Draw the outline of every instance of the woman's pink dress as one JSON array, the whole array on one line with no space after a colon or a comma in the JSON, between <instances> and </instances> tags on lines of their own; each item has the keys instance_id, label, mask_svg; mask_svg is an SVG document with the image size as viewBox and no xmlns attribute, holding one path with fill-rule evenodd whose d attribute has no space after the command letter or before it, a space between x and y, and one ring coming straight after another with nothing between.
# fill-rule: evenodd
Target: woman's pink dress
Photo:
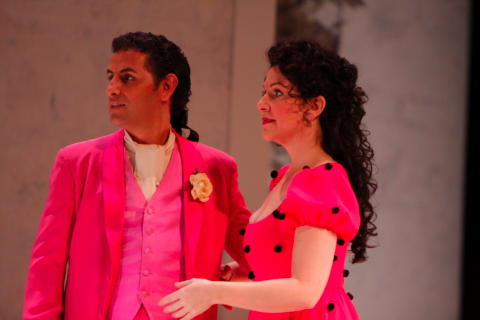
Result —
<instances>
[{"instance_id":1,"label":"woman's pink dress","mask_svg":"<svg viewBox=\"0 0 480 320\"><path fill-rule=\"evenodd\" d=\"M344 279L350 273L344 267L349 244L359 229L360 219L358 203L350 184L346 170L338 163L329 163L313 168L307 168L296 174L288 188L285 199L278 208L271 214L259 221L249 224L245 230L239 230L244 236L244 246L250 269L249 278L258 281L291 277L292 253L295 229L301 226L311 226L327 229L337 234L337 243L331 271L326 287L317 304L311 309L282 313L265 313L252 311L249 315L249 320L279 320L288 319L317 320L332 319L353 320L359 318L354 306L351 301L351 295L345 292L343 285ZM287 165L278 172L272 172L271 190L278 183L288 168Z\"/></svg>"}]
</instances>

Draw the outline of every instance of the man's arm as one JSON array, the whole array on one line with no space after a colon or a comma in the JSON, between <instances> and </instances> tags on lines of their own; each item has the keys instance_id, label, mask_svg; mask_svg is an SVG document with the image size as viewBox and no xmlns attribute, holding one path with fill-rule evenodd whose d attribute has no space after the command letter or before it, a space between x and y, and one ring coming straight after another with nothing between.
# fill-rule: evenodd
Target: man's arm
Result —
<instances>
[{"instance_id":1,"label":"man's arm","mask_svg":"<svg viewBox=\"0 0 480 320\"><path fill-rule=\"evenodd\" d=\"M229 263L234 272L232 277L240 277L245 276L248 272L247 262L243 250L243 240L246 226L247 226L251 213L247 208L243 197L239 190L238 183L238 171L236 163L232 161L230 168L230 176L229 191L226 195L229 200L229 223L226 241L226 249L229 254L237 263Z\"/></svg>"},{"instance_id":2,"label":"man's arm","mask_svg":"<svg viewBox=\"0 0 480 320\"><path fill-rule=\"evenodd\" d=\"M57 156L50 177L50 188L44 211L42 215L36 240L33 246L31 259L27 279L23 316L24 320L35 319L56 320L60 319L63 311L63 302L65 273L74 218L75 205L74 182L72 173L60 151Z\"/></svg>"}]
</instances>

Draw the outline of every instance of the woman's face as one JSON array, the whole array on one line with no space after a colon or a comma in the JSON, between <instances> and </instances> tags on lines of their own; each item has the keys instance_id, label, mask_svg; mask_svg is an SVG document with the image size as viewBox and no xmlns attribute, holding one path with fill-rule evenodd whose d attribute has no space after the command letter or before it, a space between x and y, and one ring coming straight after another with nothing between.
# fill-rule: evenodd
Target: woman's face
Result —
<instances>
[{"instance_id":1,"label":"woman's face","mask_svg":"<svg viewBox=\"0 0 480 320\"><path fill-rule=\"evenodd\" d=\"M257 104L257 108L261 114L264 140L271 141L284 145L290 137L292 137L301 130L306 127L303 117L304 112L302 111L303 99L299 97L299 92L289 80L282 74L276 65L268 70L264 81L262 95Z\"/></svg>"}]
</instances>

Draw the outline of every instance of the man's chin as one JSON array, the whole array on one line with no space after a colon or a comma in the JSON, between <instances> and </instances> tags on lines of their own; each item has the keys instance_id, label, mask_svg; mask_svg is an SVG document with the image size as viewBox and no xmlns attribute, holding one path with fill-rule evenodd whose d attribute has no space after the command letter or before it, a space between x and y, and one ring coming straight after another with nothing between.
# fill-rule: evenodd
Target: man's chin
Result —
<instances>
[{"instance_id":1,"label":"man's chin","mask_svg":"<svg viewBox=\"0 0 480 320\"><path fill-rule=\"evenodd\" d=\"M125 127L127 123L126 122L124 119L120 119L120 118L113 115L110 115L110 121L112 125L121 128L126 129Z\"/></svg>"}]
</instances>

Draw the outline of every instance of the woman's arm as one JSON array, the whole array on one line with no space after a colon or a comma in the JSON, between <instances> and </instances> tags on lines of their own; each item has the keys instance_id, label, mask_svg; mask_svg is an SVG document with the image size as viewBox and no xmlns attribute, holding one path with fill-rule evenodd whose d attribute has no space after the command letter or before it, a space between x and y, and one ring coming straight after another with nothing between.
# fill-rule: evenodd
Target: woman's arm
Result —
<instances>
[{"instance_id":1,"label":"woman's arm","mask_svg":"<svg viewBox=\"0 0 480 320\"><path fill-rule=\"evenodd\" d=\"M286 312L312 308L318 301L328 280L333 260L337 236L326 229L304 226L296 229L292 260L292 278L287 278L247 283L212 281L201 279L191 279L179 284L180 289L161 300L160 305L170 304L163 310L168 313L175 312L171 315L177 318L190 319L205 311L213 304L224 304L236 307L263 312Z\"/></svg>"}]
</instances>

